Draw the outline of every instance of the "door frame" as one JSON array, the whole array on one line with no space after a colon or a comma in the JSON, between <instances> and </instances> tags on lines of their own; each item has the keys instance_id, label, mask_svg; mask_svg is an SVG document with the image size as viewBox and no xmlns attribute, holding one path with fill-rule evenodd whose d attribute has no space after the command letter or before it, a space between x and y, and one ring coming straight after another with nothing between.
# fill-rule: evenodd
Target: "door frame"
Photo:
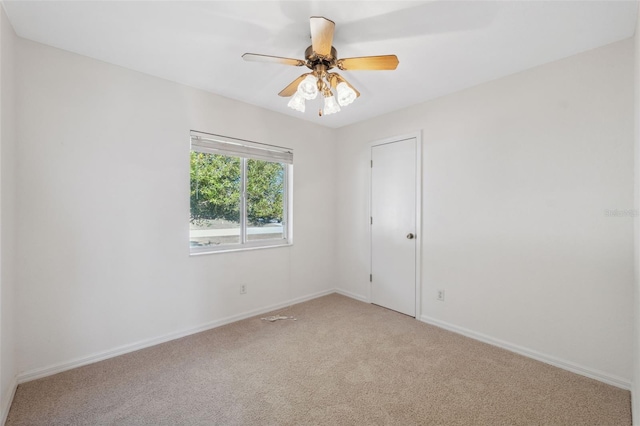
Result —
<instances>
[{"instance_id":1,"label":"door frame","mask_svg":"<svg viewBox=\"0 0 640 426\"><path fill-rule=\"evenodd\" d=\"M421 277L422 251L422 151L422 131L419 131L374 141L368 144L369 169L368 178L368 203L369 207L368 216L366 220L368 228L369 238L369 271L372 275L373 264L372 263L372 242L373 235L370 221L372 216L372 169L371 165L372 159L372 148L376 146L394 143L413 138L416 138L416 192L415 196L416 204L416 227L415 231L416 239L415 266L416 264L415 277L415 317L418 321L422 314L422 281ZM367 302L372 304L372 282L368 279L367 292Z\"/></svg>"}]
</instances>

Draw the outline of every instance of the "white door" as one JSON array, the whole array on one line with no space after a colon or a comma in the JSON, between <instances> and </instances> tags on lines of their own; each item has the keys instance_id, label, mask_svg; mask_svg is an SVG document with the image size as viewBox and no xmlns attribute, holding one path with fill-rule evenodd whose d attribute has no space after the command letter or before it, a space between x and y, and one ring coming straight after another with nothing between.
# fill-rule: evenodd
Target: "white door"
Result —
<instances>
[{"instance_id":1,"label":"white door","mask_svg":"<svg viewBox=\"0 0 640 426\"><path fill-rule=\"evenodd\" d=\"M416 237L417 167L417 138L411 138L373 146L371 154L371 302L378 305L412 316L416 317L416 259L417 241Z\"/></svg>"}]
</instances>

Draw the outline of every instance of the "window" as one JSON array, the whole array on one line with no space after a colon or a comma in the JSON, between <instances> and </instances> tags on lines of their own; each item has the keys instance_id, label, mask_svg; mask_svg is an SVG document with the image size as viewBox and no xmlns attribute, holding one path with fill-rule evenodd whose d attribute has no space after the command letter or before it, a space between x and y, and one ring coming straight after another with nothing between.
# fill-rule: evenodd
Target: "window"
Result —
<instances>
[{"instance_id":1,"label":"window","mask_svg":"<svg viewBox=\"0 0 640 426\"><path fill-rule=\"evenodd\" d=\"M294 152L290 149L214 135L191 132L190 177L190 249L192 254L291 244L290 214L291 192L290 178Z\"/></svg>"}]
</instances>

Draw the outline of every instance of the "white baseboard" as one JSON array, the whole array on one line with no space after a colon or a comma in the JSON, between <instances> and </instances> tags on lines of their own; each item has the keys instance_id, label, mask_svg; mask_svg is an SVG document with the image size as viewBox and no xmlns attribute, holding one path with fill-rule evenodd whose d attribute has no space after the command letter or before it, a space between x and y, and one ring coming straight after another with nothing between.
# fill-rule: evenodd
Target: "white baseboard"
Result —
<instances>
[{"instance_id":1,"label":"white baseboard","mask_svg":"<svg viewBox=\"0 0 640 426\"><path fill-rule=\"evenodd\" d=\"M368 302L366 297L345 290L339 289L335 289L335 293L337 293L353 299L358 300L364 302Z\"/></svg>"},{"instance_id":2,"label":"white baseboard","mask_svg":"<svg viewBox=\"0 0 640 426\"><path fill-rule=\"evenodd\" d=\"M632 391L632 422L633 426L640 426L640 401L637 401L640 397L633 389Z\"/></svg>"},{"instance_id":3,"label":"white baseboard","mask_svg":"<svg viewBox=\"0 0 640 426\"><path fill-rule=\"evenodd\" d=\"M1 419L0 424L4 426L6 422L10 408L12 404L17 388L17 380L15 376L10 385L10 391L6 400L2 401L2 405L0 408L1 409L0 414Z\"/></svg>"},{"instance_id":4,"label":"white baseboard","mask_svg":"<svg viewBox=\"0 0 640 426\"><path fill-rule=\"evenodd\" d=\"M640 426L640 390L638 384L634 381L632 384L631 396L632 408L632 416L633 426Z\"/></svg>"},{"instance_id":5,"label":"white baseboard","mask_svg":"<svg viewBox=\"0 0 640 426\"><path fill-rule=\"evenodd\" d=\"M514 352L519 354L554 366L568 371L600 381L626 390L631 390L631 381L600 371L579 365L569 361L563 360L553 356L541 353L537 351L507 342L461 327L423 315L419 318L423 322L454 332L476 340Z\"/></svg>"},{"instance_id":6,"label":"white baseboard","mask_svg":"<svg viewBox=\"0 0 640 426\"><path fill-rule=\"evenodd\" d=\"M258 315L334 293L334 289L328 290L292 299L287 301L257 309L228 317L217 320L194 327L171 333L155 338L145 339L135 343L120 346L113 349L101 352L45 367L31 370L18 374L17 379L18 384L23 383L52 375L75 368L104 360L135 351L194 334Z\"/></svg>"},{"instance_id":7,"label":"white baseboard","mask_svg":"<svg viewBox=\"0 0 640 426\"><path fill-rule=\"evenodd\" d=\"M331 289L297 298L217 320L195 327L171 333L155 338L148 339L61 363L21 373L13 380L11 397L7 401L3 401L1 416L2 416L2 426L6 420L18 384L45 377L75 368L104 360L197 333L222 326L227 324L331 294L336 293L367 303L366 297L340 289ZM523 347L506 342L468 329L451 324L424 315L420 317L421 321L522 355L626 390L631 390L631 384L628 380L586 367ZM634 402L640 395L636 395Z\"/></svg>"}]
</instances>

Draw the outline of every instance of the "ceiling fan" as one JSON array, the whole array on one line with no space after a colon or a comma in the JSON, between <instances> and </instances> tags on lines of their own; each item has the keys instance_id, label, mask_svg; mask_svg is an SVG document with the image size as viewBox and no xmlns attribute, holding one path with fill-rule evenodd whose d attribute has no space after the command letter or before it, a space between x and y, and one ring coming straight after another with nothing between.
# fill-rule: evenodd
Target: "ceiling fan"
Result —
<instances>
[{"instance_id":1,"label":"ceiling fan","mask_svg":"<svg viewBox=\"0 0 640 426\"><path fill-rule=\"evenodd\" d=\"M324 98L324 109L319 109L319 116L340 112L340 106L347 106L360 96L359 92L338 73L328 71L336 67L341 70L395 70L399 62L396 55L358 57L338 59L336 49L332 46L335 23L327 18L314 16L310 18L311 44L305 51L305 60L295 59L248 53L241 56L247 61L265 62L296 66L305 66L313 71L303 74L282 90L278 95L284 97L291 97L288 106L300 112L305 112L305 100L315 99L320 91ZM337 101L333 93L332 89L337 92Z\"/></svg>"}]
</instances>

